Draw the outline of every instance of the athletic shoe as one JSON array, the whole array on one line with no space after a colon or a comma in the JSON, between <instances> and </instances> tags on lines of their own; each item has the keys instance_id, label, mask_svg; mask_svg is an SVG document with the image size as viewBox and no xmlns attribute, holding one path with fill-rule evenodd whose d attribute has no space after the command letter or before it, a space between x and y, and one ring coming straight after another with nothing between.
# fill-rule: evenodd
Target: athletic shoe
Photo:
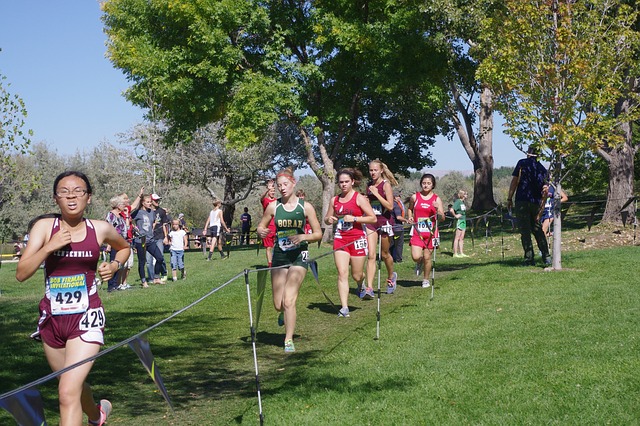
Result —
<instances>
[{"instance_id":1,"label":"athletic shoe","mask_svg":"<svg viewBox=\"0 0 640 426\"><path fill-rule=\"evenodd\" d=\"M172 277L172 281L175 282L177 281L177 277Z\"/></svg>"},{"instance_id":2,"label":"athletic shoe","mask_svg":"<svg viewBox=\"0 0 640 426\"><path fill-rule=\"evenodd\" d=\"M160 281L162 284L166 284L167 282L168 277L165 275L160 277Z\"/></svg>"},{"instance_id":3,"label":"athletic shoe","mask_svg":"<svg viewBox=\"0 0 640 426\"><path fill-rule=\"evenodd\" d=\"M373 288L367 288L363 297L361 298L364 300L369 300L374 299L375 295Z\"/></svg>"},{"instance_id":4,"label":"athletic shoe","mask_svg":"<svg viewBox=\"0 0 640 426\"><path fill-rule=\"evenodd\" d=\"M229 257L228 256L221 252L220 255L221 253L221 259L225 259Z\"/></svg>"},{"instance_id":5,"label":"athletic shoe","mask_svg":"<svg viewBox=\"0 0 640 426\"><path fill-rule=\"evenodd\" d=\"M422 288L429 288L431 285L429 280L427 279L426 279L422 281Z\"/></svg>"},{"instance_id":6,"label":"athletic shoe","mask_svg":"<svg viewBox=\"0 0 640 426\"><path fill-rule=\"evenodd\" d=\"M453 256L453 258L461 258L465 256L460 255L462 254L454 253Z\"/></svg>"},{"instance_id":7,"label":"athletic shoe","mask_svg":"<svg viewBox=\"0 0 640 426\"><path fill-rule=\"evenodd\" d=\"M459 253L461 254L459 256L464 258L468 258L469 256L463 253Z\"/></svg>"},{"instance_id":8,"label":"athletic shoe","mask_svg":"<svg viewBox=\"0 0 640 426\"><path fill-rule=\"evenodd\" d=\"M366 288L363 286L358 289L359 298L363 300L366 294Z\"/></svg>"},{"instance_id":9,"label":"athletic shoe","mask_svg":"<svg viewBox=\"0 0 640 426\"><path fill-rule=\"evenodd\" d=\"M531 266L535 266L535 261L533 260L525 260L524 262L523 260L522 266L526 266L524 267Z\"/></svg>"},{"instance_id":10,"label":"athletic shoe","mask_svg":"<svg viewBox=\"0 0 640 426\"><path fill-rule=\"evenodd\" d=\"M397 273L395 272L392 273L392 278L387 280L387 294L393 294L396 288L397 277Z\"/></svg>"},{"instance_id":11,"label":"athletic shoe","mask_svg":"<svg viewBox=\"0 0 640 426\"><path fill-rule=\"evenodd\" d=\"M551 265L552 263L552 259L549 257L548 257L544 259L544 264L547 265Z\"/></svg>"},{"instance_id":12,"label":"athletic shoe","mask_svg":"<svg viewBox=\"0 0 640 426\"><path fill-rule=\"evenodd\" d=\"M295 347L293 342L290 338L289 340L286 340L284 346L284 352L287 353L291 353L295 352Z\"/></svg>"},{"instance_id":13,"label":"athletic shoe","mask_svg":"<svg viewBox=\"0 0 640 426\"><path fill-rule=\"evenodd\" d=\"M122 290L127 290L131 288L131 287L128 283L125 283L121 284L119 289Z\"/></svg>"},{"instance_id":14,"label":"athletic shoe","mask_svg":"<svg viewBox=\"0 0 640 426\"><path fill-rule=\"evenodd\" d=\"M98 405L98 407L100 414L100 419L97 421L88 420L88 426L101 426L105 424L112 409L112 404L108 400L102 399Z\"/></svg>"},{"instance_id":15,"label":"athletic shoe","mask_svg":"<svg viewBox=\"0 0 640 426\"><path fill-rule=\"evenodd\" d=\"M284 312L280 312L277 319L278 326L282 327L283 325L284 327Z\"/></svg>"},{"instance_id":16,"label":"athletic shoe","mask_svg":"<svg viewBox=\"0 0 640 426\"><path fill-rule=\"evenodd\" d=\"M350 313L348 307L344 307L340 309L338 314L338 318L346 318L350 317Z\"/></svg>"},{"instance_id":17,"label":"athletic shoe","mask_svg":"<svg viewBox=\"0 0 640 426\"><path fill-rule=\"evenodd\" d=\"M422 269L423 265L422 262L417 262L415 268L415 272L416 276L418 276L422 273Z\"/></svg>"}]
</instances>

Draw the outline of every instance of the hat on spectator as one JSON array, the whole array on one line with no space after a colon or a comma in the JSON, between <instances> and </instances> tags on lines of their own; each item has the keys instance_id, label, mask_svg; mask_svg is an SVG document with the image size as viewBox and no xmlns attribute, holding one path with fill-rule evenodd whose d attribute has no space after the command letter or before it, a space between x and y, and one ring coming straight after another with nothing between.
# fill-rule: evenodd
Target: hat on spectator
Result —
<instances>
[{"instance_id":1,"label":"hat on spectator","mask_svg":"<svg viewBox=\"0 0 640 426\"><path fill-rule=\"evenodd\" d=\"M527 151L527 156L530 157L536 157L538 156L540 152L539 147L538 147L535 145L530 145Z\"/></svg>"},{"instance_id":2,"label":"hat on spectator","mask_svg":"<svg viewBox=\"0 0 640 426\"><path fill-rule=\"evenodd\" d=\"M180 219L184 217L184 215L185 214L181 213L178 215L178 219L179 217Z\"/></svg>"},{"instance_id":3,"label":"hat on spectator","mask_svg":"<svg viewBox=\"0 0 640 426\"><path fill-rule=\"evenodd\" d=\"M158 194L154 193L151 195L151 199L155 201L161 200L161 198Z\"/></svg>"}]
</instances>

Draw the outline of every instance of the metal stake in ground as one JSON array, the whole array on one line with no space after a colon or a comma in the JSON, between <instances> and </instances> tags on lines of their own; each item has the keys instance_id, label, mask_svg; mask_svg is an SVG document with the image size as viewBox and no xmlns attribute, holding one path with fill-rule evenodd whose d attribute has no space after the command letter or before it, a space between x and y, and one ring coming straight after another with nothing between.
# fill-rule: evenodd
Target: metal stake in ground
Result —
<instances>
[{"instance_id":1,"label":"metal stake in ground","mask_svg":"<svg viewBox=\"0 0 640 426\"><path fill-rule=\"evenodd\" d=\"M436 252L439 245L439 234L436 238L435 233L438 229L438 217L436 212L435 220L435 224L434 228L431 233L432 240L434 249L433 248L432 265L432 270L431 291L431 295L430 300L433 300L434 296L435 280L436 256Z\"/></svg>"},{"instance_id":2,"label":"metal stake in ground","mask_svg":"<svg viewBox=\"0 0 640 426\"><path fill-rule=\"evenodd\" d=\"M260 425L262 426L264 423L264 417L262 409L260 384L257 358L256 345L256 331L254 327L253 320L252 308L250 291L249 278L248 279L249 270L245 269L244 274L247 292L250 324L250 328L252 345L254 363L257 394L258 399L259 413Z\"/></svg>"},{"instance_id":3,"label":"metal stake in ground","mask_svg":"<svg viewBox=\"0 0 640 426\"><path fill-rule=\"evenodd\" d=\"M381 243L382 237L378 234L378 240L377 263L377 267L378 271L377 272L378 276L377 291L377 316L376 335L375 340L379 340L380 334L380 307L381 285Z\"/></svg>"}]
</instances>

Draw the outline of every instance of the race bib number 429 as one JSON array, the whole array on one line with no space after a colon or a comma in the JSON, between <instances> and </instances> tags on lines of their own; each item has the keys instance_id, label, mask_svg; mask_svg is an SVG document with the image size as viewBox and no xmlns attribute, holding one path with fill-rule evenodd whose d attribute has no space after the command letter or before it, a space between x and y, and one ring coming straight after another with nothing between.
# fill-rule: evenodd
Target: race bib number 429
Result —
<instances>
[{"instance_id":1,"label":"race bib number 429","mask_svg":"<svg viewBox=\"0 0 640 426\"><path fill-rule=\"evenodd\" d=\"M84 273L70 276L52 276L48 278L50 297L52 315L63 315L80 313L84 313L89 307L89 298L86 283L86 277Z\"/></svg>"}]
</instances>

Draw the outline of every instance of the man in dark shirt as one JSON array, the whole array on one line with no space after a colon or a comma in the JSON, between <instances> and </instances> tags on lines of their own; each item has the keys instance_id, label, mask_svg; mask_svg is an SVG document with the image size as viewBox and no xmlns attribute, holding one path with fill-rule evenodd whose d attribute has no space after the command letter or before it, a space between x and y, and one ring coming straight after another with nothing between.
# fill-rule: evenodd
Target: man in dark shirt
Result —
<instances>
[{"instance_id":1,"label":"man in dark shirt","mask_svg":"<svg viewBox=\"0 0 640 426\"><path fill-rule=\"evenodd\" d=\"M252 218L248 211L248 207L244 207L244 213L240 217L241 227L241 231L240 244L243 245L246 239L246 244L250 244L249 238Z\"/></svg>"},{"instance_id":2,"label":"man in dark shirt","mask_svg":"<svg viewBox=\"0 0 640 426\"><path fill-rule=\"evenodd\" d=\"M154 193L151 196L153 208L155 212L155 220L153 224L153 241L156 245L160 253L164 253L165 245L169 245L168 235L169 229L169 225L171 221L164 208L160 207L160 203L162 198L158 195ZM163 254L160 269L160 276L154 276L154 283L167 283L167 269L166 262Z\"/></svg>"},{"instance_id":3,"label":"man in dark shirt","mask_svg":"<svg viewBox=\"0 0 640 426\"><path fill-rule=\"evenodd\" d=\"M545 264L551 264L549 253L548 243L537 218L542 195L542 187L547 178L548 173L546 169L537 159L539 153L536 147L530 146L527 153L527 158L519 160L513 172L508 198L508 208L511 209L513 204L513 197L515 192L515 213L518 220L518 225L521 236L521 241L524 252L524 266L535 266L533 246L531 238L532 232Z\"/></svg>"}]
</instances>

